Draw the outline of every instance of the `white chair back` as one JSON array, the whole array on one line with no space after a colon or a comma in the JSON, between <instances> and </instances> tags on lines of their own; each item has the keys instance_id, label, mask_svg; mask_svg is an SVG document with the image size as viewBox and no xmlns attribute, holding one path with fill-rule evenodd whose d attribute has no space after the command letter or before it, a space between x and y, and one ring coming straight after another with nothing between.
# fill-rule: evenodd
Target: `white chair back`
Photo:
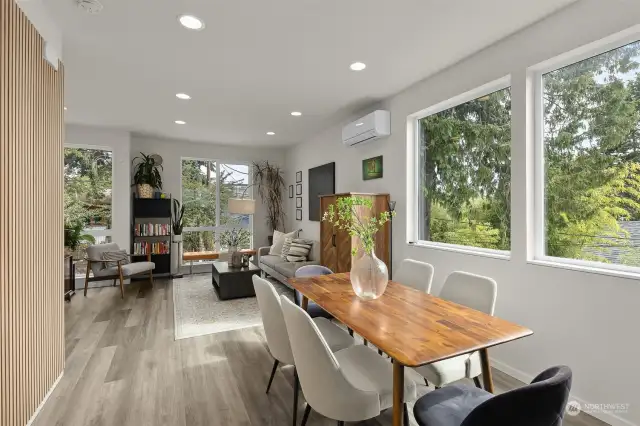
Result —
<instances>
[{"instance_id":1,"label":"white chair back","mask_svg":"<svg viewBox=\"0 0 640 426\"><path fill-rule=\"evenodd\" d=\"M448 276L440 293L439 297L471 308L488 314L493 315L497 296L497 283L492 278L459 271L455 271Z\"/></svg>"},{"instance_id":2,"label":"white chair back","mask_svg":"<svg viewBox=\"0 0 640 426\"><path fill-rule=\"evenodd\" d=\"M354 412L358 415L364 414L364 418L372 417L379 414L380 410L379 396L377 392L364 391L356 388L344 377L339 364L316 325L305 311L284 297L281 297L282 308L300 382L305 398L313 409L326 417L334 419L347 419L354 418Z\"/></svg>"},{"instance_id":3,"label":"white chair back","mask_svg":"<svg viewBox=\"0 0 640 426\"><path fill-rule=\"evenodd\" d=\"M434 272L434 267L430 264L410 259L403 259L398 270L393 276L393 280L404 285L408 286L426 293L430 293Z\"/></svg>"},{"instance_id":4,"label":"white chair back","mask_svg":"<svg viewBox=\"0 0 640 426\"><path fill-rule=\"evenodd\" d=\"M263 322L267 343L272 356L279 361L286 364L293 364L294 360L281 307L280 298L272 284L268 281L254 274L252 278L255 291Z\"/></svg>"}]
</instances>

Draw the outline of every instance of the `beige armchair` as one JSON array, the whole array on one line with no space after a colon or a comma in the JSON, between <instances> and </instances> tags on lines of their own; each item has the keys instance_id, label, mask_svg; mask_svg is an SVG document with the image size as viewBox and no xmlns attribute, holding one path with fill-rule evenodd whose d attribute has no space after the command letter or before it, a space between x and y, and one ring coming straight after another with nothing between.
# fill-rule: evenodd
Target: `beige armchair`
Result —
<instances>
[{"instance_id":1,"label":"beige armchair","mask_svg":"<svg viewBox=\"0 0 640 426\"><path fill-rule=\"evenodd\" d=\"M147 261L123 264L119 261L108 260L104 260L102 254L105 252L113 252L121 250L116 243L112 243L92 245L87 248L87 270L85 280L84 296L87 296L88 283L92 281L101 281L113 279L113 286L119 278L122 298L124 299L124 280L136 275L145 274L149 273L149 282L153 287L153 270L156 266L151 260L151 254L147 254ZM107 267L106 262L117 262L117 266ZM90 272L94 275L90 278ZM129 258L134 255L128 254Z\"/></svg>"}]
</instances>

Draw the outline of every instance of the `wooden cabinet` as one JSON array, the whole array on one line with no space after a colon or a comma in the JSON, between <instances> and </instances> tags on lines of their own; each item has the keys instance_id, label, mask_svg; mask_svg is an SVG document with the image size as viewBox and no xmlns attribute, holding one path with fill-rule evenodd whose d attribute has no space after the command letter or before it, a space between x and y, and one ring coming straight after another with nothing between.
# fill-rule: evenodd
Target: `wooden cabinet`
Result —
<instances>
[{"instance_id":1,"label":"wooden cabinet","mask_svg":"<svg viewBox=\"0 0 640 426\"><path fill-rule=\"evenodd\" d=\"M349 272L351 268L352 248L356 247L361 249L357 256L362 256L361 246L358 237L352 237L345 231L336 229L333 225L327 222L321 221L320 237L321 251L321 264L327 267L336 273ZM389 194L342 193L320 196L321 217L331 204L335 204L337 199L341 197L357 196L372 199L373 207L370 212L364 207L359 214L363 217L377 216L384 211L388 211ZM377 234L375 244L375 252L377 257L389 265L390 224L388 221Z\"/></svg>"}]
</instances>

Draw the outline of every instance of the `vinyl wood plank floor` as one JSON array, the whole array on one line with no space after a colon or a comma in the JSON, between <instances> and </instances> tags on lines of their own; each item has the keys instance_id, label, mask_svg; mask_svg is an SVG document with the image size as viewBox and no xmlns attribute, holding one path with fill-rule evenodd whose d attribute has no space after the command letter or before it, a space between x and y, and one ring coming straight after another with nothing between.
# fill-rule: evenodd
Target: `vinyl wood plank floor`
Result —
<instances>
[{"instance_id":1,"label":"vinyl wood plank floor","mask_svg":"<svg viewBox=\"0 0 640 426\"><path fill-rule=\"evenodd\" d=\"M110 287L90 289L86 298L79 292L65 308L66 362L64 375L32 426L206 426L261 426L292 425L293 374L290 366L278 370L269 395L264 393L273 361L268 351L262 328L256 327L176 341L174 335L172 280L156 280L154 288L150 288L147 282L135 282L125 288L125 300L120 299L120 288ZM521 386L520 382L494 369L494 380L498 392ZM605 424L587 415L565 418L564 426L599 426ZM389 410L377 418L358 424L366 426L391 425L391 414ZM334 422L312 411L308 426L336 426ZM430 391L416 375L420 395ZM304 399L301 395L298 411L298 425L304 410Z\"/></svg>"}]
</instances>

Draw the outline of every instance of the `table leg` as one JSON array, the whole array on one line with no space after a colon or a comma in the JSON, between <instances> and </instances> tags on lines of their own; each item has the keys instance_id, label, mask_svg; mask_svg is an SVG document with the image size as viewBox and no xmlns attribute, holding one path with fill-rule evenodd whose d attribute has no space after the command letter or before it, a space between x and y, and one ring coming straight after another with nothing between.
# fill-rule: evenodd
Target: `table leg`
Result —
<instances>
[{"instance_id":1,"label":"table leg","mask_svg":"<svg viewBox=\"0 0 640 426\"><path fill-rule=\"evenodd\" d=\"M306 296L302 295L301 302L301 308L305 311L307 311L309 299Z\"/></svg>"},{"instance_id":2,"label":"table leg","mask_svg":"<svg viewBox=\"0 0 640 426\"><path fill-rule=\"evenodd\" d=\"M492 376L489 358L488 349L480 349L480 354L482 373L483 384L484 388L487 392L494 393L494 389L493 385Z\"/></svg>"},{"instance_id":3,"label":"table leg","mask_svg":"<svg viewBox=\"0 0 640 426\"><path fill-rule=\"evenodd\" d=\"M404 398L404 365L396 360L393 363L393 426L403 426Z\"/></svg>"}]
</instances>

